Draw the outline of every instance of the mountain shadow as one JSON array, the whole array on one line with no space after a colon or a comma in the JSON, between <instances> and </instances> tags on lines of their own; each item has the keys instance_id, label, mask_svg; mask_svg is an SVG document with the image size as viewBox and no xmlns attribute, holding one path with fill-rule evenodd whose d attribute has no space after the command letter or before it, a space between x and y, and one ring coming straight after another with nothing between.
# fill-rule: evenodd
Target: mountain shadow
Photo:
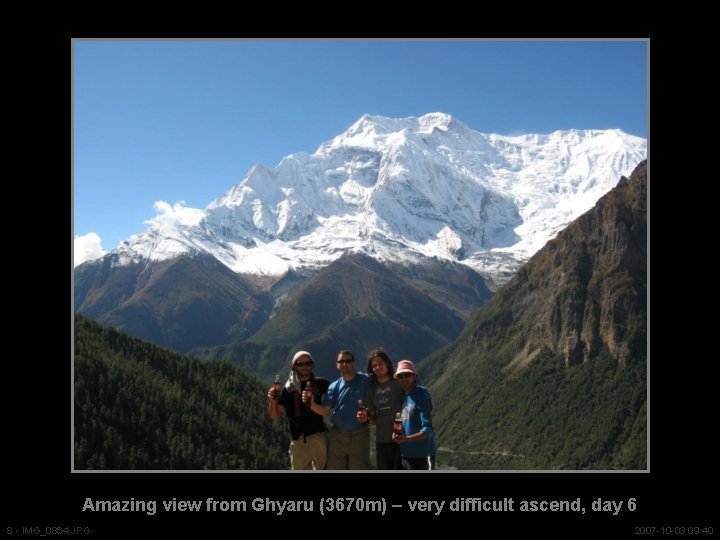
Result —
<instances>
[{"instance_id":1,"label":"mountain shadow","mask_svg":"<svg viewBox=\"0 0 720 540\"><path fill-rule=\"evenodd\" d=\"M317 374L333 378L337 376L335 361L338 350L345 348L352 350L358 360L357 368L364 371L366 354L379 343L395 358L402 357L421 358L456 338L466 324L463 315L483 304L491 295L481 278L471 270L445 262L421 268L388 267L363 254L346 254L313 277L283 305L266 325L244 343L204 352L212 357L227 358L240 363L244 368L266 377L277 371L286 372L293 350L307 349L315 356ZM449 302L450 292L454 286L462 286L463 295ZM446 300L455 310L440 301Z\"/></svg>"},{"instance_id":2,"label":"mountain shadow","mask_svg":"<svg viewBox=\"0 0 720 540\"><path fill-rule=\"evenodd\" d=\"M112 256L79 266L75 271L75 304L77 312L129 334L180 352L187 352L196 347L224 344L243 340L259 329L268 319L273 303L271 297L210 256L197 257L181 256L172 260L118 266Z\"/></svg>"}]
</instances>

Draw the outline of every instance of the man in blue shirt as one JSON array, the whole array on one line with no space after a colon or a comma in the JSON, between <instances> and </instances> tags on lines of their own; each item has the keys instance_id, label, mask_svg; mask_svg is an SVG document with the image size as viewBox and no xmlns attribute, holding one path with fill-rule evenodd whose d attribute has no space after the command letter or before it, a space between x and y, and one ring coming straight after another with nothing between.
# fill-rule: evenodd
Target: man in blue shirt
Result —
<instances>
[{"instance_id":1,"label":"man in blue shirt","mask_svg":"<svg viewBox=\"0 0 720 540\"><path fill-rule=\"evenodd\" d=\"M353 353L347 350L342 350L337 356L337 367L341 376L329 386L327 393L323 397L322 404L312 401L311 410L317 414L322 416L332 411L331 419L333 424L328 437L328 455L327 470L358 469L370 469L369 450L370 434L368 424L357 422L357 413L365 397L369 384L369 380L366 374L355 371L355 359Z\"/></svg>"},{"instance_id":2,"label":"man in blue shirt","mask_svg":"<svg viewBox=\"0 0 720 540\"><path fill-rule=\"evenodd\" d=\"M407 470L434 470L436 449L431 416L432 410L432 403L430 394L427 388L417 385L417 372L413 362L409 360L401 360L394 375L405 391L405 402L401 413L403 430L403 434L393 433L392 440L400 446L403 467Z\"/></svg>"}]
</instances>

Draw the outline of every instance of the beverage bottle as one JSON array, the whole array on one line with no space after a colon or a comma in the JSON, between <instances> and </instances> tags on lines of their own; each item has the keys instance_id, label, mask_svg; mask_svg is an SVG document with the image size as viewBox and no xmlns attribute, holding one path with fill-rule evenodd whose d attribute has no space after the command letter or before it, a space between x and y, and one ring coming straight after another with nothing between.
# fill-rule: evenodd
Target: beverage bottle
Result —
<instances>
[{"instance_id":1,"label":"beverage bottle","mask_svg":"<svg viewBox=\"0 0 720 540\"><path fill-rule=\"evenodd\" d=\"M305 388L302 395L303 402L306 407L310 407L311 405L312 395L312 391L311 382L309 379L305 384Z\"/></svg>"},{"instance_id":2,"label":"beverage bottle","mask_svg":"<svg viewBox=\"0 0 720 540\"><path fill-rule=\"evenodd\" d=\"M273 387L274 394L276 399L278 398L282 388L282 382L281 377L279 373L276 373L274 382Z\"/></svg>"},{"instance_id":3,"label":"beverage bottle","mask_svg":"<svg viewBox=\"0 0 720 540\"><path fill-rule=\"evenodd\" d=\"M393 429L394 433L398 435L402 435L403 433L403 428L402 424L401 413L397 411L394 421L393 425Z\"/></svg>"},{"instance_id":4,"label":"beverage bottle","mask_svg":"<svg viewBox=\"0 0 720 540\"><path fill-rule=\"evenodd\" d=\"M368 411L368 407L366 406L365 405L362 399L361 399L359 400L358 401L358 410L364 413L365 417L367 418ZM366 423L370 420L366 420L365 423Z\"/></svg>"}]
</instances>

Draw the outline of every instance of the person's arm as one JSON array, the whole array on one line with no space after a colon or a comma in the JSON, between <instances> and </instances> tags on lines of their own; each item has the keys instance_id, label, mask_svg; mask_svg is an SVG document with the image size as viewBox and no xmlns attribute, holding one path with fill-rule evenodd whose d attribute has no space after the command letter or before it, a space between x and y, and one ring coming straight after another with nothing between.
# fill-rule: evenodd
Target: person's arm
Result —
<instances>
[{"instance_id":1,"label":"person's arm","mask_svg":"<svg viewBox=\"0 0 720 540\"><path fill-rule=\"evenodd\" d=\"M310 409L315 413L321 416L323 416L330 412L332 408L330 406L319 404L314 400L311 401Z\"/></svg>"},{"instance_id":2,"label":"person's arm","mask_svg":"<svg viewBox=\"0 0 720 540\"><path fill-rule=\"evenodd\" d=\"M327 391L322 394L321 398L322 404L316 402L313 398L310 403L310 410L319 415L324 416L329 413L332 409L332 403L331 390L329 386Z\"/></svg>"},{"instance_id":3,"label":"person's arm","mask_svg":"<svg viewBox=\"0 0 720 540\"><path fill-rule=\"evenodd\" d=\"M427 433L423 431L420 431L416 433L409 436L393 433L392 437L393 441L399 444L407 443L408 442L419 441L427 439L428 437Z\"/></svg>"},{"instance_id":4,"label":"person's arm","mask_svg":"<svg viewBox=\"0 0 720 540\"><path fill-rule=\"evenodd\" d=\"M271 420L274 420L284 413L284 407L277 402L274 397L274 391L272 387L268 391L267 395L269 403L268 410L269 415Z\"/></svg>"},{"instance_id":5,"label":"person's arm","mask_svg":"<svg viewBox=\"0 0 720 540\"><path fill-rule=\"evenodd\" d=\"M432 404L428 395L426 400L424 399L420 408L420 416L421 426L419 431L415 435L422 436L414 440L423 440L428 438L434 434L434 428L433 428L431 415L432 409Z\"/></svg>"},{"instance_id":6,"label":"person's arm","mask_svg":"<svg viewBox=\"0 0 720 540\"><path fill-rule=\"evenodd\" d=\"M365 419L362 419L362 415L358 411L357 418L358 422L362 423L366 423L369 425L376 425L376 418L377 414L376 410L377 406L376 402L374 398L374 393L371 386L367 391L365 395L365 403L367 406L367 415Z\"/></svg>"}]
</instances>

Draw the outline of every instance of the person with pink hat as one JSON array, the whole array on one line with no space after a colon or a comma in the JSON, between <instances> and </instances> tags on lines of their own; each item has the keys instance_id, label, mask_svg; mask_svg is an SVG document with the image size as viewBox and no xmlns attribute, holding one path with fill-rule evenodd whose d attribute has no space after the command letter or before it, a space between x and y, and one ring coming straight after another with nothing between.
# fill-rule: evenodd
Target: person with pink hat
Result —
<instances>
[{"instance_id":1,"label":"person with pink hat","mask_svg":"<svg viewBox=\"0 0 720 540\"><path fill-rule=\"evenodd\" d=\"M435 457L437 450L434 438L434 429L432 425L432 401L429 391L423 386L417 385L418 374L414 364L411 360L401 360L398 365L393 377L399 381L405 392L405 399L401 414L403 434L393 433L392 437L393 441L400 446L403 468L407 470L435 470Z\"/></svg>"},{"instance_id":2,"label":"person with pink hat","mask_svg":"<svg viewBox=\"0 0 720 540\"><path fill-rule=\"evenodd\" d=\"M268 391L269 406L268 410L270 418L275 421L284 411L289 421L291 440L289 451L291 470L324 470L327 462L327 429L322 417L311 411L311 402L321 403L322 396L327 392L329 381L323 378L315 377L313 373L314 360L308 351L298 351L292 359L290 375L283 388L278 392L274 385Z\"/></svg>"}]
</instances>

